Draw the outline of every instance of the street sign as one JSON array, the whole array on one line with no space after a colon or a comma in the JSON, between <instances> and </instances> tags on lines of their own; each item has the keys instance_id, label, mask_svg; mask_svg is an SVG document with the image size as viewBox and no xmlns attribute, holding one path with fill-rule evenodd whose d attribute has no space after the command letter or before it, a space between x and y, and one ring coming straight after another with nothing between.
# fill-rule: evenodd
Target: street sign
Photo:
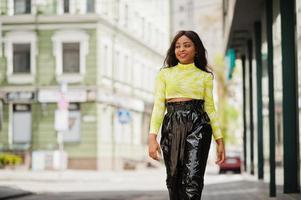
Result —
<instances>
[{"instance_id":1,"label":"street sign","mask_svg":"<svg viewBox=\"0 0 301 200\"><path fill-rule=\"evenodd\" d=\"M126 124L130 122L131 120L131 114L128 110L124 109L118 109L117 111L118 121L122 124Z\"/></svg>"},{"instance_id":2,"label":"street sign","mask_svg":"<svg viewBox=\"0 0 301 200\"><path fill-rule=\"evenodd\" d=\"M58 131L68 131L69 129L69 113L67 109L63 110L64 109L57 109L55 112L55 130Z\"/></svg>"},{"instance_id":3,"label":"street sign","mask_svg":"<svg viewBox=\"0 0 301 200\"><path fill-rule=\"evenodd\" d=\"M58 102L58 109L63 110L68 109L69 103L69 101L65 98L64 97L63 95L62 95Z\"/></svg>"}]
</instances>

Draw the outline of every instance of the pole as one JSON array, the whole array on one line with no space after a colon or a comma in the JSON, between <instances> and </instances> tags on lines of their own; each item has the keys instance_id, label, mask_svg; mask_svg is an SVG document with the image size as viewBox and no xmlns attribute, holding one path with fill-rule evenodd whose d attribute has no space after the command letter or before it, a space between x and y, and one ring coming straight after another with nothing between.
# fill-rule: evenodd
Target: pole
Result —
<instances>
[{"instance_id":1,"label":"pole","mask_svg":"<svg viewBox=\"0 0 301 200\"><path fill-rule=\"evenodd\" d=\"M266 0L266 15L267 43L268 49L267 53L268 71L269 104L269 131L270 135L269 142L270 156L269 160L270 166L270 197L275 197L276 195L275 171L276 166L275 165L275 112L274 107L275 109L274 100L274 81L273 60L273 0Z\"/></svg>"},{"instance_id":2,"label":"pole","mask_svg":"<svg viewBox=\"0 0 301 200\"><path fill-rule=\"evenodd\" d=\"M284 164L284 193L300 193L300 168L299 164L300 160L299 147L299 121L298 117L299 113L298 104L298 69L297 65L296 40L296 7L295 0L280 0L281 24L282 70L283 92L283 146L284 152L283 156Z\"/></svg>"},{"instance_id":3,"label":"pole","mask_svg":"<svg viewBox=\"0 0 301 200\"><path fill-rule=\"evenodd\" d=\"M256 75L257 81L257 137L258 141L257 145L258 153L257 151L258 167L258 179L263 179L264 177L264 168L263 147L263 121L262 108L263 110L262 101L262 59L261 46L262 42L261 35L261 22L257 21L254 25L255 31L255 43L256 71L257 77Z\"/></svg>"}]
</instances>

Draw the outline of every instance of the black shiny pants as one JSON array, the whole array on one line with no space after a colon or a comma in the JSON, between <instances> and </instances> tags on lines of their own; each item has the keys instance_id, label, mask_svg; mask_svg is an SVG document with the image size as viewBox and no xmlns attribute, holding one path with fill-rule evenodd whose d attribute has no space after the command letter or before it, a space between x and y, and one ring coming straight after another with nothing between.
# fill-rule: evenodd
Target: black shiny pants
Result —
<instances>
[{"instance_id":1,"label":"black shiny pants","mask_svg":"<svg viewBox=\"0 0 301 200\"><path fill-rule=\"evenodd\" d=\"M169 194L170 200L200 200L201 198L204 182L204 176L212 135L212 129L209 122L210 120L207 114L204 110L204 101L202 100L193 99L193 100L177 102L166 102L167 112L164 116L161 133L162 135L160 143L162 149L167 175L166 181Z\"/></svg>"}]
</instances>

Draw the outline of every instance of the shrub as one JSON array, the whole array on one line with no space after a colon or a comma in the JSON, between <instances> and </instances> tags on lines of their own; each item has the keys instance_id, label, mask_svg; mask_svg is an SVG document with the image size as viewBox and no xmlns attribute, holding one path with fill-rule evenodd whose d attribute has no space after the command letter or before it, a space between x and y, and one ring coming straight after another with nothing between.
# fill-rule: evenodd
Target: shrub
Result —
<instances>
[{"instance_id":1,"label":"shrub","mask_svg":"<svg viewBox=\"0 0 301 200\"><path fill-rule=\"evenodd\" d=\"M2 168L6 166L13 166L20 165L22 163L22 159L21 156L15 155L16 154L6 153L0 153L0 168Z\"/></svg>"}]
</instances>

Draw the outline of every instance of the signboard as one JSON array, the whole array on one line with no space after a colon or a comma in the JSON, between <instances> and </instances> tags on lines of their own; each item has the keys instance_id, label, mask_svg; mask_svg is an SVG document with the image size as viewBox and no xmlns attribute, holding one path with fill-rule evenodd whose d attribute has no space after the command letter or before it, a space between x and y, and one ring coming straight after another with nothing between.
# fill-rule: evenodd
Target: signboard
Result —
<instances>
[{"instance_id":1,"label":"signboard","mask_svg":"<svg viewBox=\"0 0 301 200\"><path fill-rule=\"evenodd\" d=\"M142 100L129 97L125 96L121 96L117 94L114 94L110 92L106 91L99 91L97 95L97 100L101 102L110 104L115 105L115 106L129 109L134 110L139 112L143 112L144 110L144 103Z\"/></svg>"},{"instance_id":2,"label":"signboard","mask_svg":"<svg viewBox=\"0 0 301 200\"><path fill-rule=\"evenodd\" d=\"M6 93L5 97L5 101L8 102L30 102L34 100L35 98L35 94L34 92L18 91L16 92L10 92Z\"/></svg>"},{"instance_id":3,"label":"signboard","mask_svg":"<svg viewBox=\"0 0 301 200\"><path fill-rule=\"evenodd\" d=\"M68 131L69 129L69 119L68 110L66 109L62 110L58 109L55 112L55 127L56 131L62 132L64 131Z\"/></svg>"},{"instance_id":4,"label":"signboard","mask_svg":"<svg viewBox=\"0 0 301 200\"><path fill-rule=\"evenodd\" d=\"M229 81L232 77L232 76L235 66L236 54L234 49L231 48L231 50L230 48L227 52L226 59L227 57L228 67L227 78Z\"/></svg>"},{"instance_id":5,"label":"signboard","mask_svg":"<svg viewBox=\"0 0 301 200\"><path fill-rule=\"evenodd\" d=\"M63 141L66 142L80 142L80 132L81 126L80 128L81 120L81 116L80 111L69 111L68 122L68 128L69 130L65 132L63 132Z\"/></svg>"},{"instance_id":6,"label":"signboard","mask_svg":"<svg viewBox=\"0 0 301 200\"><path fill-rule=\"evenodd\" d=\"M38 93L38 100L39 102L48 103L58 102L61 98L61 92L58 90L48 90L44 89L46 90L40 90ZM86 102L87 100L87 94L86 90L76 89L68 89L68 90L65 94L64 92L64 97L70 102Z\"/></svg>"},{"instance_id":7,"label":"signboard","mask_svg":"<svg viewBox=\"0 0 301 200\"><path fill-rule=\"evenodd\" d=\"M118 109L117 111L118 121L122 124L126 124L130 122L131 120L131 114L128 110L124 109Z\"/></svg>"}]
</instances>

